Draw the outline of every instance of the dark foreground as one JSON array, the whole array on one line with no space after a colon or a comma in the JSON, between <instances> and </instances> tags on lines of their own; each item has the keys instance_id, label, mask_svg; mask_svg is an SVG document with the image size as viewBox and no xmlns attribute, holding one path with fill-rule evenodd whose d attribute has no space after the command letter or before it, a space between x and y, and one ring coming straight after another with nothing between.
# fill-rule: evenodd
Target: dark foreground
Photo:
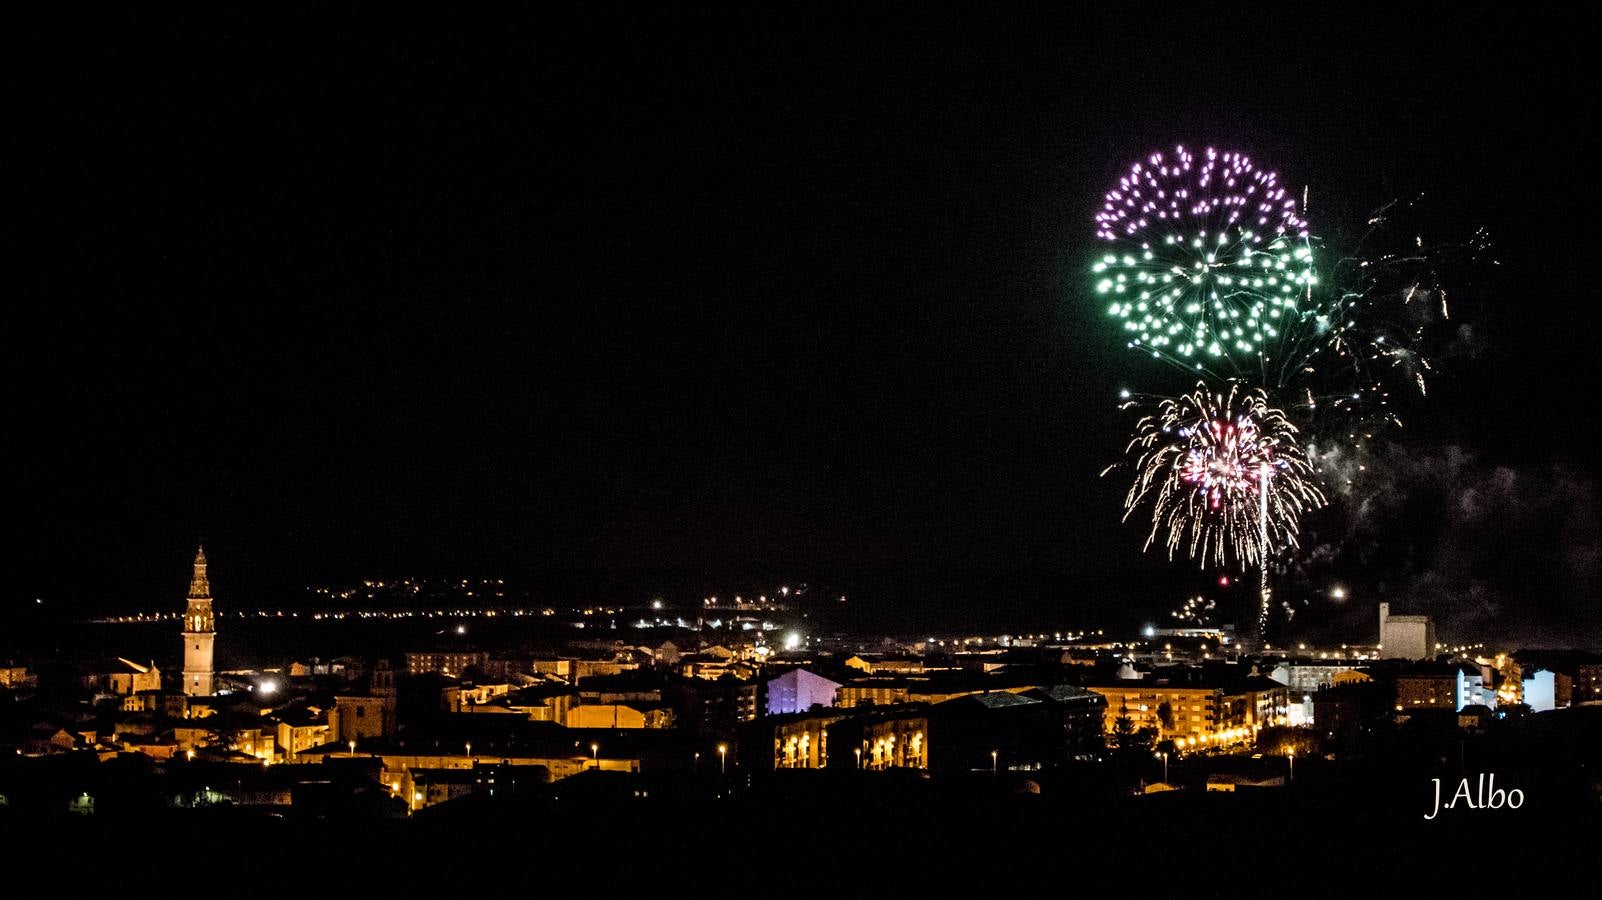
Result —
<instances>
[{"instance_id":1,"label":"dark foreground","mask_svg":"<svg viewBox=\"0 0 1602 900\"><path fill-rule=\"evenodd\" d=\"M1193 789L1137 797L1008 773L933 781L915 776L804 773L746 784L740 778L666 781L616 776L578 777L514 796L462 798L405 818L339 809L270 811L234 808L44 818L0 811L6 870L13 884L91 876L98 890L139 890L193 881L223 892L253 884L315 895L451 891L451 896L615 896L630 894L841 897L1027 891L1067 897L1090 888L1112 888L1121 896L1242 896L1253 892L1364 895L1406 884L1430 888L1482 888L1503 878L1542 897L1557 891L1557 873L1582 872L1594 861L1602 824L1595 771L1551 781L1525 777L1522 808L1444 810L1430 821L1432 786L1358 770L1317 772L1283 788L1215 792Z\"/></svg>"}]
</instances>

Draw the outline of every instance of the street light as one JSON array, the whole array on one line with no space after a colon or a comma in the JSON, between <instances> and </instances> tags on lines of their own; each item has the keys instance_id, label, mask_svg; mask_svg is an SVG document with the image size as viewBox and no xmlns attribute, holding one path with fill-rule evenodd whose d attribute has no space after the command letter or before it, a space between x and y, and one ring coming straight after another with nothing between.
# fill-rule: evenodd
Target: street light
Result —
<instances>
[{"instance_id":1,"label":"street light","mask_svg":"<svg viewBox=\"0 0 1602 900\"><path fill-rule=\"evenodd\" d=\"M1289 768L1289 780L1294 780L1294 766L1295 750L1293 746L1288 752Z\"/></svg>"},{"instance_id":2,"label":"street light","mask_svg":"<svg viewBox=\"0 0 1602 900\"><path fill-rule=\"evenodd\" d=\"M721 742L717 747L720 758L720 774L726 774L726 759L727 745Z\"/></svg>"},{"instance_id":3,"label":"street light","mask_svg":"<svg viewBox=\"0 0 1602 900\"><path fill-rule=\"evenodd\" d=\"M992 749L992 774L995 775L998 771L998 755L999 751Z\"/></svg>"},{"instance_id":4,"label":"street light","mask_svg":"<svg viewBox=\"0 0 1602 900\"><path fill-rule=\"evenodd\" d=\"M469 766L471 766L471 759L472 755L471 750L471 742L467 741L465 744L465 755L468 759Z\"/></svg>"},{"instance_id":5,"label":"street light","mask_svg":"<svg viewBox=\"0 0 1602 900\"><path fill-rule=\"evenodd\" d=\"M856 766L858 769L862 769L862 748L855 748Z\"/></svg>"},{"instance_id":6,"label":"street light","mask_svg":"<svg viewBox=\"0 0 1602 900\"><path fill-rule=\"evenodd\" d=\"M1160 751L1159 755L1161 756L1163 763L1163 780L1166 784L1168 780L1168 751Z\"/></svg>"},{"instance_id":7,"label":"street light","mask_svg":"<svg viewBox=\"0 0 1602 900\"><path fill-rule=\"evenodd\" d=\"M592 762L595 767L598 767L598 743L592 742L591 746L592 754Z\"/></svg>"},{"instance_id":8,"label":"street light","mask_svg":"<svg viewBox=\"0 0 1602 900\"><path fill-rule=\"evenodd\" d=\"M348 742L348 744L351 757L355 755L356 747L356 740L353 739Z\"/></svg>"}]
</instances>

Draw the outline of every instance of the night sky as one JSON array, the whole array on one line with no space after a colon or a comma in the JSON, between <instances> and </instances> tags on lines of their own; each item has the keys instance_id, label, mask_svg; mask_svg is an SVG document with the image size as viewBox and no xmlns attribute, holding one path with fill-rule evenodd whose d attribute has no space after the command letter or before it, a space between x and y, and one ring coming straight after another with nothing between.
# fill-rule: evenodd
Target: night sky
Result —
<instances>
[{"instance_id":1,"label":"night sky","mask_svg":"<svg viewBox=\"0 0 1602 900\"><path fill-rule=\"evenodd\" d=\"M399 18L390 8L39 14L6 30L11 105L0 160L8 199L13 562L6 601L94 609L177 607L195 540L207 541L220 603L276 603L309 583L405 574L514 576L550 595L685 596L803 580L905 621L1121 622L1155 617L1214 576L1139 550L1145 531L1119 522L1123 484L1096 475L1120 454L1131 423L1114 408L1119 387L1171 386L1172 374L1129 352L1087 288L1095 207L1118 173L1139 155L1179 142L1242 149L1312 195L1310 221L1332 243L1358 234L1372 209L1423 192L1448 233L1490 227L1501 266L1469 292L1477 338L1401 436L1378 521L1362 538L1385 549L1363 566L1336 561L1295 584L1310 624L1367 618L1379 598L1558 642L1597 638L1595 445L1583 438L1597 386L1591 48L1580 28L1526 11L1249 12L1212 6L922 9L920 5L636 10L574 3L509 19ZM1319 594L1334 577L1355 585L1351 610L1325 609Z\"/></svg>"}]
</instances>

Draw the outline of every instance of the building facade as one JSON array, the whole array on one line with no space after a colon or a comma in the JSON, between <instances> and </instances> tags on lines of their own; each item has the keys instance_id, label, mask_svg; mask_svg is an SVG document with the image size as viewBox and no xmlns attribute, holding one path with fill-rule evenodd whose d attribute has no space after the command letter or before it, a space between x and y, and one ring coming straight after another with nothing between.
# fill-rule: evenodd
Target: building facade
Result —
<instances>
[{"instance_id":1,"label":"building facade","mask_svg":"<svg viewBox=\"0 0 1602 900\"><path fill-rule=\"evenodd\" d=\"M1324 661L1310 661L1304 660L1278 664L1272 671L1270 677L1286 685L1294 696L1299 697L1312 694L1335 684L1335 676L1353 668L1352 664L1344 660Z\"/></svg>"},{"instance_id":2,"label":"building facade","mask_svg":"<svg viewBox=\"0 0 1602 900\"><path fill-rule=\"evenodd\" d=\"M896 709L847 711L822 709L762 719L764 730L771 738L771 769L823 769L824 768L878 770L897 768L924 769L929 765L929 723L924 707L903 706Z\"/></svg>"},{"instance_id":3,"label":"building facade","mask_svg":"<svg viewBox=\"0 0 1602 900\"><path fill-rule=\"evenodd\" d=\"M828 708L834 706L837 693L841 686L839 683L806 670L797 668L769 680L766 685L766 711L769 716L806 711L815 706Z\"/></svg>"},{"instance_id":4,"label":"building facade","mask_svg":"<svg viewBox=\"0 0 1602 900\"><path fill-rule=\"evenodd\" d=\"M1494 683L1487 683L1485 670L1473 663L1460 663L1456 665L1457 707L1459 711L1471 705L1494 707L1496 702L1495 696Z\"/></svg>"},{"instance_id":5,"label":"building facade","mask_svg":"<svg viewBox=\"0 0 1602 900\"><path fill-rule=\"evenodd\" d=\"M1424 709L1459 710L1459 672L1455 667L1421 664L1398 673L1394 680L1395 711L1400 718Z\"/></svg>"},{"instance_id":6,"label":"building facade","mask_svg":"<svg viewBox=\"0 0 1602 900\"><path fill-rule=\"evenodd\" d=\"M1123 680L1085 686L1106 698L1105 730L1111 735L1121 717L1127 719L1134 730L1151 730L1159 740L1172 740L1182 747L1193 748L1251 741L1260 727L1287 723L1289 694L1286 686L1264 676L1253 676L1226 684L1166 683L1160 680Z\"/></svg>"},{"instance_id":7,"label":"building facade","mask_svg":"<svg viewBox=\"0 0 1602 900\"><path fill-rule=\"evenodd\" d=\"M458 678L469 668L483 667L488 658L486 653L471 651L426 651L406 653L408 675L413 676L436 674L449 678Z\"/></svg>"}]
</instances>

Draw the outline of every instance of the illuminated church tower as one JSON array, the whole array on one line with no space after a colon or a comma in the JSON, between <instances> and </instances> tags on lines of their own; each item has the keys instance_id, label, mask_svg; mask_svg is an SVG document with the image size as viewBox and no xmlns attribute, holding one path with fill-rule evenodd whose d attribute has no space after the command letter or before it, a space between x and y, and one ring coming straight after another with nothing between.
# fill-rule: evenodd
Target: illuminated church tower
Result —
<instances>
[{"instance_id":1,"label":"illuminated church tower","mask_svg":"<svg viewBox=\"0 0 1602 900\"><path fill-rule=\"evenodd\" d=\"M213 660L215 629L211 595L207 573L207 564L203 548L198 548L193 567L193 572L184 620L183 691L188 696L211 696L214 692Z\"/></svg>"}]
</instances>

